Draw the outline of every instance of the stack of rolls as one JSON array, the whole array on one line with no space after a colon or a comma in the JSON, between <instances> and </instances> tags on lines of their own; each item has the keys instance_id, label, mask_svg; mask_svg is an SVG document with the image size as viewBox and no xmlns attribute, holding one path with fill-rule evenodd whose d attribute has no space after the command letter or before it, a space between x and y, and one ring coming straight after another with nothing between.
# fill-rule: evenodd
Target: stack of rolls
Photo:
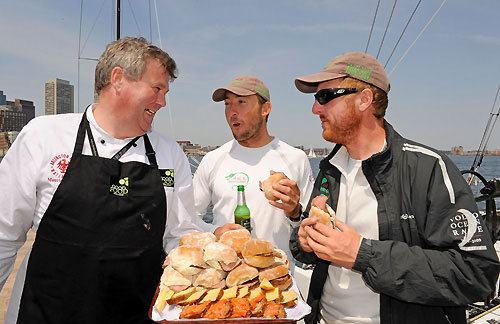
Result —
<instances>
[{"instance_id":1,"label":"stack of rolls","mask_svg":"<svg viewBox=\"0 0 500 324\"><path fill-rule=\"evenodd\" d=\"M275 248L270 241L262 239L253 239L245 228L226 232L217 240L214 234L207 232L195 232L187 234L182 237L178 246L170 252L165 261L159 287L160 291L155 306L157 312L162 312L166 305L175 305L182 308L179 318L209 318L214 319L248 317L286 318L286 307L294 307L297 303L297 294L291 289L292 279L289 273L289 263L284 252Z\"/></svg>"}]
</instances>

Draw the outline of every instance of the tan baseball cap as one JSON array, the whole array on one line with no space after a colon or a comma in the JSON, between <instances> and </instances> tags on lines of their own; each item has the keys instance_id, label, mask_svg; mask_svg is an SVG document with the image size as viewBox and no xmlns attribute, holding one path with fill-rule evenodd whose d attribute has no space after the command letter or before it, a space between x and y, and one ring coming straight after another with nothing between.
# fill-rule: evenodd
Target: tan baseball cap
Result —
<instances>
[{"instance_id":1,"label":"tan baseball cap","mask_svg":"<svg viewBox=\"0 0 500 324\"><path fill-rule=\"evenodd\" d=\"M367 83L379 88L388 94L390 87L390 82L385 70L375 57L362 52L349 52L337 56L326 65L321 72L314 74L298 78L294 81L298 90L305 93L313 93L317 91L318 84L322 82L345 77L350 77Z\"/></svg>"},{"instance_id":2,"label":"tan baseball cap","mask_svg":"<svg viewBox=\"0 0 500 324\"><path fill-rule=\"evenodd\" d=\"M270 95L268 87L260 80L258 78L251 76L241 76L231 81L227 87L223 88L219 88L214 91L212 98L215 102L219 102L224 100L226 96L226 91L231 92L239 96L247 96L255 94L259 95L267 101L270 101Z\"/></svg>"}]
</instances>

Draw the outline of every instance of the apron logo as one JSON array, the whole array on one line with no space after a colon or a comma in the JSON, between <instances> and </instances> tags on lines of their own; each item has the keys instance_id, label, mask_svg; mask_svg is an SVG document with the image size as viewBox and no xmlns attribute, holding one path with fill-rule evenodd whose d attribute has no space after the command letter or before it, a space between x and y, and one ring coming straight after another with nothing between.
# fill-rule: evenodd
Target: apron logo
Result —
<instances>
[{"instance_id":1,"label":"apron logo","mask_svg":"<svg viewBox=\"0 0 500 324\"><path fill-rule=\"evenodd\" d=\"M121 179L112 179L110 187L110 192L114 195L122 197L123 196L127 196L129 191L128 189L129 185L128 177L125 177Z\"/></svg>"},{"instance_id":2,"label":"apron logo","mask_svg":"<svg viewBox=\"0 0 500 324\"><path fill-rule=\"evenodd\" d=\"M160 169L161 180L164 187L170 187L170 188L174 187L175 182L174 179L174 169Z\"/></svg>"}]
</instances>

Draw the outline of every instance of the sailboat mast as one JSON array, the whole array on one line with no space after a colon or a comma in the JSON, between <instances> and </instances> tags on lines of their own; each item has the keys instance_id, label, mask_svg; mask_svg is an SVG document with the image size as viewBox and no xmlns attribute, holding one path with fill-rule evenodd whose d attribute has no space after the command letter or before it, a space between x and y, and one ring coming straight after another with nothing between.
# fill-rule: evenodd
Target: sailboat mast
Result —
<instances>
[{"instance_id":1,"label":"sailboat mast","mask_svg":"<svg viewBox=\"0 0 500 324\"><path fill-rule=\"evenodd\" d=\"M117 40L120 39L120 25L121 7L121 0L116 0L117 7L116 8L116 32L117 30L116 38Z\"/></svg>"}]
</instances>

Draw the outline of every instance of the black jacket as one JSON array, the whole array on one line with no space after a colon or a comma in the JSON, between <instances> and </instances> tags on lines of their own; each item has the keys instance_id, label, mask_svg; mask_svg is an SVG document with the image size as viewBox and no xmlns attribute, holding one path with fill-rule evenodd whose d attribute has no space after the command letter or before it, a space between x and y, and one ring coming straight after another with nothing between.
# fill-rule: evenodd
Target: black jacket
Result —
<instances>
[{"instance_id":1,"label":"black jacket","mask_svg":"<svg viewBox=\"0 0 500 324\"><path fill-rule=\"evenodd\" d=\"M362 169L378 202L379 241L363 239L353 269L361 272L365 283L380 295L380 318L382 324L423 323L466 323L465 306L470 303L487 300L494 289L500 268L497 256L470 189L457 168L449 158L433 149L403 138L385 121L387 148L362 162ZM307 302L312 306L312 313L306 317L306 323L317 323L319 304L324 284L327 278L329 262L318 258L315 254L305 252L298 243L297 227L290 238L290 246L293 256L301 262L316 265L312 275ZM327 158L322 160L311 198L323 193L331 197L326 201L336 211L340 183L340 171L328 162L342 146L337 145ZM306 217L311 203L304 213Z\"/></svg>"}]
</instances>

